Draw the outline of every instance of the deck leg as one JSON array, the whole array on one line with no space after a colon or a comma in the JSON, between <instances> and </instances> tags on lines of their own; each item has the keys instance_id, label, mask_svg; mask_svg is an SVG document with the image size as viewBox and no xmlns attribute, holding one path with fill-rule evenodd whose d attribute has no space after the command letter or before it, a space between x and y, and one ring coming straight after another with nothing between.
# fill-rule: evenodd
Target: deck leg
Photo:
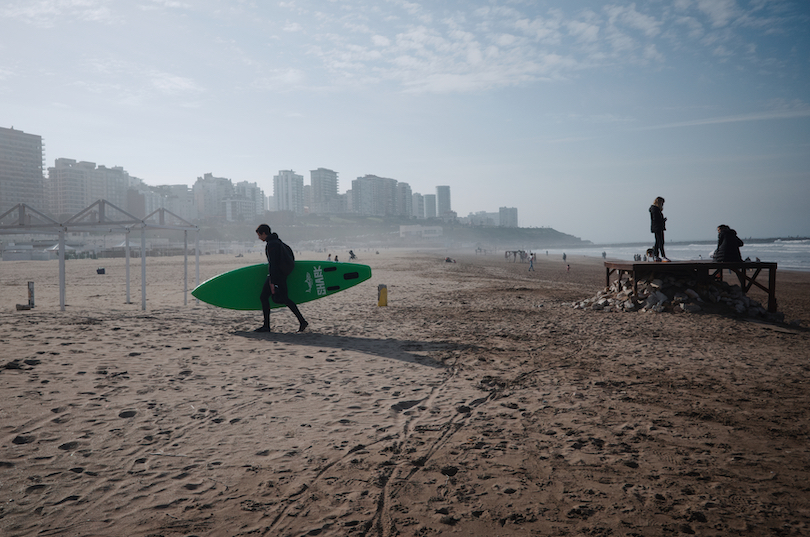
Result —
<instances>
[{"instance_id":1,"label":"deck leg","mask_svg":"<svg viewBox=\"0 0 810 537\"><path fill-rule=\"evenodd\" d=\"M776 280L776 270L771 268L768 269L769 275L768 298L768 311L772 313L777 312L777 303L775 290Z\"/></svg>"}]
</instances>

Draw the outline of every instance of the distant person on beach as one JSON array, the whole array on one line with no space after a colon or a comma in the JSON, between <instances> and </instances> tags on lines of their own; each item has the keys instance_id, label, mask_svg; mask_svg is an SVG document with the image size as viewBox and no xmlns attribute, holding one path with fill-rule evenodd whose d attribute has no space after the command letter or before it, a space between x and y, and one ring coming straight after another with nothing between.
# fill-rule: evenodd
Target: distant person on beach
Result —
<instances>
[{"instance_id":1,"label":"distant person on beach","mask_svg":"<svg viewBox=\"0 0 810 537\"><path fill-rule=\"evenodd\" d=\"M655 243L653 249L653 257L654 261L668 260L664 251L664 235L666 219L662 212L665 199L661 197L657 197L649 209L651 217L651 231L654 235L655 239Z\"/></svg>"},{"instance_id":2,"label":"distant person on beach","mask_svg":"<svg viewBox=\"0 0 810 537\"><path fill-rule=\"evenodd\" d=\"M268 262L268 275L260 295L263 314L263 325L254 331L259 332L271 332L270 321L270 305L269 301L271 297L275 303L286 305L293 313L299 321L298 333L304 331L308 325L297 306L288 296L287 277L292 270L290 262L294 263L294 256L288 246L281 241L276 233L272 232L268 224L261 224L256 230L258 238L266 243L265 252Z\"/></svg>"},{"instance_id":3,"label":"distant person on beach","mask_svg":"<svg viewBox=\"0 0 810 537\"><path fill-rule=\"evenodd\" d=\"M535 254L531 254L529 258L529 271L534 271L534 266Z\"/></svg>"},{"instance_id":4,"label":"distant person on beach","mask_svg":"<svg viewBox=\"0 0 810 537\"><path fill-rule=\"evenodd\" d=\"M717 227L718 235L718 243L715 251L712 256L716 262L742 262L740 248L745 244L737 235L736 231L724 224Z\"/></svg>"},{"instance_id":5,"label":"distant person on beach","mask_svg":"<svg viewBox=\"0 0 810 537\"><path fill-rule=\"evenodd\" d=\"M328 256L327 261L330 262L332 261L332 257L331 252Z\"/></svg>"}]
</instances>

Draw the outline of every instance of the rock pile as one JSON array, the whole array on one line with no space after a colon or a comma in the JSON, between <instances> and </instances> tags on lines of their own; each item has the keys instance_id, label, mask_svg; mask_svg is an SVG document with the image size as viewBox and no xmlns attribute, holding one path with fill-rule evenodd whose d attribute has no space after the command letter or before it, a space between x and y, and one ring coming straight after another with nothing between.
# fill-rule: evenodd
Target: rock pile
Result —
<instances>
[{"instance_id":1,"label":"rock pile","mask_svg":"<svg viewBox=\"0 0 810 537\"><path fill-rule=\"evenodd\" d=\"M591 298L570 304L576 309L585 309L603 311L646 312L695 313L706 309L716 313L730 313L777 322L784 322L784 313L770 313L757 301L746 296L739 285L730 285L726 282L716 281L708 283L698 282L693 279L668 275L660 279L652 278L638 281L638 295L634 297L632 280L614 281L610 286Z\"/></svg>"}]
</instances>

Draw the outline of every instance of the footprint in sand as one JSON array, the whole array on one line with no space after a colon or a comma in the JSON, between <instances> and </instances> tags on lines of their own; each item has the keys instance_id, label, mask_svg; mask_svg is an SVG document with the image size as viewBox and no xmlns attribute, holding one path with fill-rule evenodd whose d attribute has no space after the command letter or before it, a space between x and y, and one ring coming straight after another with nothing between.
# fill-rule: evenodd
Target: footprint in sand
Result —
<instances>
[{"instance_id":1,"label":"footprint in sand","mask_svg":"<svg viewBox=\"0 0 810 537\"><path fill-rule=\"evenodd\" d=\"M413 400L409 401L402 401L395 404L391 407L394 411L398 412L409 409L419 404L421 402L418 400Z\"/></svg>"}]
</instances>

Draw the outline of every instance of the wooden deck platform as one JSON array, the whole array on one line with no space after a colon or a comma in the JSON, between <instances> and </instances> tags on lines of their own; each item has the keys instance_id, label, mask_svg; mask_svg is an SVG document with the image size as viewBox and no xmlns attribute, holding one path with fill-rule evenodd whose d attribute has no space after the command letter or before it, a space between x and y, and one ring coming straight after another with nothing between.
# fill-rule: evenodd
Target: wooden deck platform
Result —
<instances>
[{"instance_id":1,"label":"wooden deck platform","mask_svg":"<svg viewBox=\"0 0 810 537\"><path fill-rule=\"evenodd\" d=\"M740 282L743 292L747 293L753 285L768 293L768 303L767 308L769 312L777 312L777 303L775 291L777 263L773 262L744 262L722 263L710 261L675 261L673 262L605 262L606 274L606 286L610 286L610 277L613 272L617 272L619 282L626 273L632 280L634 293L638 293L637 285L638 279L655 274L679 274L691 276L698 281L709 282L715 279L722 281L724 270L730 270L736 274ZM756 280L763 270L768 270L768 283L764 285Z\"/></svg>"}]
</instances>

